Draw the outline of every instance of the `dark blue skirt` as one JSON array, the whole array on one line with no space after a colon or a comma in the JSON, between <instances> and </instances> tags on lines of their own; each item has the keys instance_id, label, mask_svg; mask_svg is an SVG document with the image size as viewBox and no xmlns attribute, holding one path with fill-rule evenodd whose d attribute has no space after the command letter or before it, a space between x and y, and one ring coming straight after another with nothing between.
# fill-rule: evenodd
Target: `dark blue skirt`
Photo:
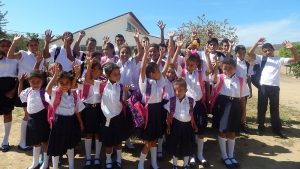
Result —
<instances>
[{"instance_id":1,"label":"dark blue skirt","mask_svg":"<svg viewBox=\"0 0 300 169\"><path fill-rule=\"evenodd\" d=\"M27 103L25 102L26 103L22 103L19 97L17 98L16 98L15 102L15 106L18 107L27 107ZM30 85L28 80L24 80L23 85L22 91L23 90L24 90L28 88L29 86L30 88Z\"/></svg>"},{"instance_id":2,"label":"dark blue skirt","mask_svg":"<svg viewBox=\"0 0 300 169\"><path fill-rule=\"evenodd\" d=\"M199 130L195 133L202 136L205 132L207 125L207 115L205 106L202 102L201 100L197 101L196 100L196 104L194 108L194 117L195 123L198 129Z\"/></svg>"},{"instance_id":3,"label":"dark blue skirt","mask_svg":"<svg viewBox=\"0 0 300 169\"><path fill-rule=\"evenodd\" d=\"M87 103L83 104L86 106L85 108L81 113L81 115L84 127L84 134L100 134L101 132L101 126L103 125L102 123L103 115L100 104L101 103L97 104L91 105L93 104L85 104Z\"/></svg>"},{"instance_id":4,"label":"dark blue skirt","mask_svg":"<svg viewBox=\"0 0 300 169\"><path fill-rule=\"evenodd\" d=\"M104 124L102 128L102 136L101 134L102 142L104 147L112 147L117 146L119 145L129 137L129 129L125 116L123 112L120 113L120 114L110 119L110 123L108 127Z\"/></svg>"},{"instance_id":5,"label":"dark blue skirt","mask_svg":"<svg viewBox=\"0 0 300 169\"><path fill-rule=\"evenodd\" d=\"M11 113L12 112L14 108L14 104L16 99L17 94L17 90L16 93L16 94L13 98L9 98L5 96L6 93L14 89L14 88L17 84L18 83L17 78L9 77L1 77L0 80L0 84L6 84L4 85L0 85L0 115L7 115Z\"/></svg>"},{"instance_id":6,"label":"dark blue skirt","mask_svg":"<svg viewBox=\"0 0 300 169\"><path fill-rule=\"evenodd\" d=\"M48 110L44 109L43 110L37 113L33 114L29 114L29 116L26 131L26 144L27 146L31 146L38 145L43 142L47 142L49 137L50 129L49 122L48 124L47 117L47 111Z\"/></svg>"},{"instance_id":7,"label":"dark blue skirt","mask_svg":"<svg viewBox=\"0 0 300 169\"><path fill-rule=\"evenodd\" d=\"M170 135L167 135L167 152L171 155L177 157L182 158L186 156L192 156L196 149L195 141L195 137L191 122L182 122L174 118L173 119L173 120L170 131Z\"/></svg>"},{"instance_id":8,"label":"dark blue skirt","mask_svg":"<svg viewBox=\"0 0 300 169\"><path fill-rule=\"evenodd\" d=\"M47 154L51 156L61 156L66 153L67 150L73 148L80 142L81 138L81 133L79 125L79 123L75 114L71 116L67 116L59 115L56 114L53 122L52 129L51 128L48 144L48 150Z\"/></svg>"},{"instance_id":9,"label":"dark blue skirt","mask_svg":"<svg viewBox=\"0 0 300 169\"><path fill-rule=\"evenodd\" d=\"M146 128L142 128L141 139L145 140L146 141L155 141L162 136L163 130L162 117L163 119L163 110L162 103L153 103L148 105L148 122Z\"/></svg>"}]
</instances>

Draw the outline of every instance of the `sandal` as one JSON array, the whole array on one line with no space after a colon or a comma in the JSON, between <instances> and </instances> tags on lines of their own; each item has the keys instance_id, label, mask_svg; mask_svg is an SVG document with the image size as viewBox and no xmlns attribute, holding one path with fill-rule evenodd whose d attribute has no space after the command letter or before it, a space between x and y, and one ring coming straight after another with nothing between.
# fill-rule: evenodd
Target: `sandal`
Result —
<instances>
[{"instance_id":1,"label":"sandal","mask_svg":"<svg viewBox=\"0 0 300 169\"><path fill-rule=\"evenodd\" d=\"M11 147L10 147L9 143L6 145L2 145L1 148L2 152L8 152L9 151Z\"/></svg>"}]
</instances>

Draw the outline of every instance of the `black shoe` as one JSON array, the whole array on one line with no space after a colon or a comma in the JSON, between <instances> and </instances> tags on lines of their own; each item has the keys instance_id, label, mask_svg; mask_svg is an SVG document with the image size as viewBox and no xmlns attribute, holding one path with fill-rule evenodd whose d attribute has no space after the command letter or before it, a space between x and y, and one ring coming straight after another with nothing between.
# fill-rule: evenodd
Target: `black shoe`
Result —
<instances>
[{"instance_id":1,"label":"black shoe","mask_svg":"<svg viewBox=\"0 0 300 169\"><path fill-rule=\"evenodd\" d=\"M236 168L240 168L240 166L239 162L236 162L238 161L234 158L229 158L232 163L235 167Z\"/></svg>"},{"instance_id":2,"label":"black shoe","mask_svg":"<svg viewBox=\"0 0 300 169\"><path fill-rule=\"evenodd\" d=\"M158 161L163 161L164 159L163 152L157 152L157 157Z\"/></svg>"},{"instance_id":3,"label":"black shoe","mask_svg":"<svg viewBox=\"0 0 300 169\"><path fill-rule=\"evenodd\" d=\"M208 161L204 160L205 161L200 161L198 157L195 158L195 159L198 164L200 164L205 168L210 168L211 167Z\"/></svg>"},{"instance_id":4,"label":"black shoe","mask_svg":"<svg viewBox=\"0 0 300 169\"><path fill-rule=\"evenodd\" d=\"M114 165L114 169L122 169L122 167L121 163L120 163L116 161Z\"/></svg>"},{"instance_id":5,"label":"black shoe","mask_svg":"<svg viewBox=\"0 0 300 169\"><path fill-rule=\"evenodd\" d=\"M178 166L172 165L172 169L178 169Z\"/></svg>"},{"instance_id":6,"label":"black shoe","mask_svg":"<svg viewBox=\"0 0 300 169\"><path fill-rule=\"evenodd\" d=\"M150 164L150 169L154 169L155 168L151 165ZM158 169L160 169L159 167Z\"/></svg>"},{"instance_id":7,"label":"black shoe","mask_svg":"<svg viewBox=\"0 0 300 169\"><path fill-rule=\"evenodd\" d=\"M9 143L6 145L2 145L1 148L2 152L8 152L10 150L11 146L10 147Z\"/></svg>"},{"instance_id":8,"label":"black shoe","mask_svg":"<svg viewBox=\"0 0 300 169\"><path fill-rule=\"evenodd\" d=\"M247 123L244 123L240 125L240 132L248 134L246 133L249 133L248 128L246 124Z\"/></svg>"},{"instance_id":9,"label":"black shoe","mask_svg":"<svg viewBox=\"0 0 300 169\"><path fill-rule=\"evenodd\" d=\"M85 167L84 165L83 169L91 169L92 165L91 159L87 159L85 162ZM87 164L87 162L90 162L90 164Z\"/></svg>"},{"instance_id":10,"label":"black shoe","mask_svg":"<svg viewBox=\"0 0 300 169\"><path fill-rule=\"evenodd\" d=\"M263 126L258 126L258 135L263 136L265 132L265 127Z\"/></svg>"},{"instance_id":11,"label":"black shoe","mask_svg":"<svg viewBox=\"0 0 300 169\"><path fill-rule=\"evenodd\" d=\"M28 146L24 147L24 148L19 145L18 144L18 149L24 151L30 151L34 148L30 146Z\"/></svg>"},{"instance_id":12,"label":"black shoe","mask_svg":"<svg viewBox=\"0 0 300 169\"><path fill-rule=\"evenodd\" d=\"M183 166L183 169L189 169L191 168L187 165L188 166Z\"/></svg>"},{"instance_id":13,"label":"black shoe","mask_svg":"<svg viewBox=\"0 0 300 169\"><path fill-rule=\"evenodd\" d=\"M274 135L275 134L281 138L284 139L288 139L288 137L280 131L274 131Z\"/></svg>"},{"instance_id":14,"label":"black shoe","mask_svg":"<svg viewBox=\"0 0 300 169\"><path fill-rule=\"evenodd\" d=\"M235 167L235 165L231 162L232 161L228 158L224 159L221 159L224 165L229 169L234 169ZM226 162L227 162L227 163L226 164ZM230 162L230 163L229 164L229 162Z\"/></svg>"}]
</instances>

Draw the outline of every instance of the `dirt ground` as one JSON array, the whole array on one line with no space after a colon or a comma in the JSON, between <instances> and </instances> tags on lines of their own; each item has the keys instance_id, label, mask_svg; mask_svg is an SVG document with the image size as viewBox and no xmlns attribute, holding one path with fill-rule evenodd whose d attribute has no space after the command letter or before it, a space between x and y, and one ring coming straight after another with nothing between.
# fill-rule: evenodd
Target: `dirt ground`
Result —
<instances>
[{"instance_id":1,"label":"dirt ground","mask_svg":"<svg viewBox=\"0 0 300 169\"><path fill-rule=\"evenodd\" d=\"M280 109L284 127L284 131L289 138L287 139L282 139L273 136L269 122L268 125L266 136L258 136L256 133L256 108L257 92L254 90L254 98L249 101L248 108L248 124L250 128L250 134L242 134L237 138L235 153L237 158L241 164L241 168L246 169L300 169L300 97L300 79L292 78L285 75L285 70L283 70L283 74L281 78L281 86ZM20 152L17 148L20 132L20 123L22 119L22 111L16 109L13 113L13 123L9 142L14 147L7 153L0 152L0 169L24 169L31 165L32 157L32 152ZM208 137L204 146L204 155L211 165L211 168L220 169L225 168L221 161L220 152L215 132L210 129L208 131ZM137 151L132 153L126 152L123 153L123 169L132 169L136 168L141 146L142 146L139 141L135 141L136 143ZM84 159L84 145L82 142L77 149L77 153L75 161L76 167L78 169L83 167ZM171 168L171 157L167 156L164 161L159 161L159 164L162 169L166 169ZM2 132L3 121L1 116L0 119L1 133L0 139L2 142ZM67 160L64 155L63 168L67 168ZM150 155L148 158L144 168L149 168ZM106 160L102 151L102 161ZM195 168L202 168L202 166L198 166Z\"/></svg>"}]
</instances>

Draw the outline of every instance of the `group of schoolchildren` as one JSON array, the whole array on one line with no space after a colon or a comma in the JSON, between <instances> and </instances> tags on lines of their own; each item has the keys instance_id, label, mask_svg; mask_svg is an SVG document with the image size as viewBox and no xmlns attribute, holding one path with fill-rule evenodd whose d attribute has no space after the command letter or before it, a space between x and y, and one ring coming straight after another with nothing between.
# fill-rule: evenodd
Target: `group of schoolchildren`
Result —
<instances>
[{"instance_id":1,"label":"group of schoolchildren","mask_svg":"<svg viewBox=\"0 0 300 169\"><path fill-rule=\"evenodd\" d=\"M168 32L169 39L166 44L163 37L161 44L150 43L147 37L140 38L138 31L134 31L133 36L137 45L133 52L127 44L123 35L119 34L115 37L116 47L106 37L101 52L95 50L97 43L94 38L88 38L86 42L86 51L80 51L79 45L85 34L84 30L80 32L79 37L72 50L71 45L74 41L72 33L66 32L62 35L63 46L48 47L53 37L51 30L46 30L45 35L45 44L43 52L38 52L39 43L38 39L30 39L27 44L28 51L21 50L15 53L16 46L22 37L18 35L14 37L13 42L7 39L0 39L0 113L4 115L4 135L2 145L2 152L8 151L10 147L8 140L10 131L14 106L22 107L25 113L21 126L21 137L18 149L28 150L33 146L33 160L29 169L49 169L49 157L52 156L52 165L54 169L59 168L60 156L67 154L69 169L74 169L74 149L83 137L84 141L86 158L84 168L98 168L102 166L108 169L114 168L118 169L122 168L122 142L126 141L130 148L130 137L134 130L140 130L139 135L144 144L140 154L138 165L130 168L144 169L144 162L149 152L151 156L150 169L159 169L157 159L163 156L162 144L165 140L166 150L173 158L172 163L172 169L180 168L177 163L179 157L183 159L183 168L187 169L198 163L206 167L210 167L203 154L204 139L208 120L208 113L213 113L212 126L218 130L218 140L223 164L228 168L237 168L241 165L234 156L235 139L236 133L241 130L246 131L246 106L247 98L252 96L250 76L254 74L253 67L255 63L261 65L258 107L258 114L259 132L262 136L265 129L265 116L268 102L270 98L271 120L272 126L275 133L282 136L278 107L279 103L279 90L280 66L298 60L298 55L292 44L286 41L283 45L292 51L293 58L279 58L274 56L274 47L261 38L249 52L246 63L246 48L242 45L237 45L232 53L234 43L225 38L220 44L210 31L204 50L200 50L200 40L194 32L183 53L184 38L181 34L174 41L174 32ZM256 56L254 52L257 45L262 45L264 56ZM103 145L106 159L101 164L100 153ZM92 143L95 144L95 157L91 157ZM39 164L39 156L43 151L43 163ZM165 25L159 22L162 34ZM112 152L115 152L115 161L112 161Z\"/></svg>"}]
</instances>

